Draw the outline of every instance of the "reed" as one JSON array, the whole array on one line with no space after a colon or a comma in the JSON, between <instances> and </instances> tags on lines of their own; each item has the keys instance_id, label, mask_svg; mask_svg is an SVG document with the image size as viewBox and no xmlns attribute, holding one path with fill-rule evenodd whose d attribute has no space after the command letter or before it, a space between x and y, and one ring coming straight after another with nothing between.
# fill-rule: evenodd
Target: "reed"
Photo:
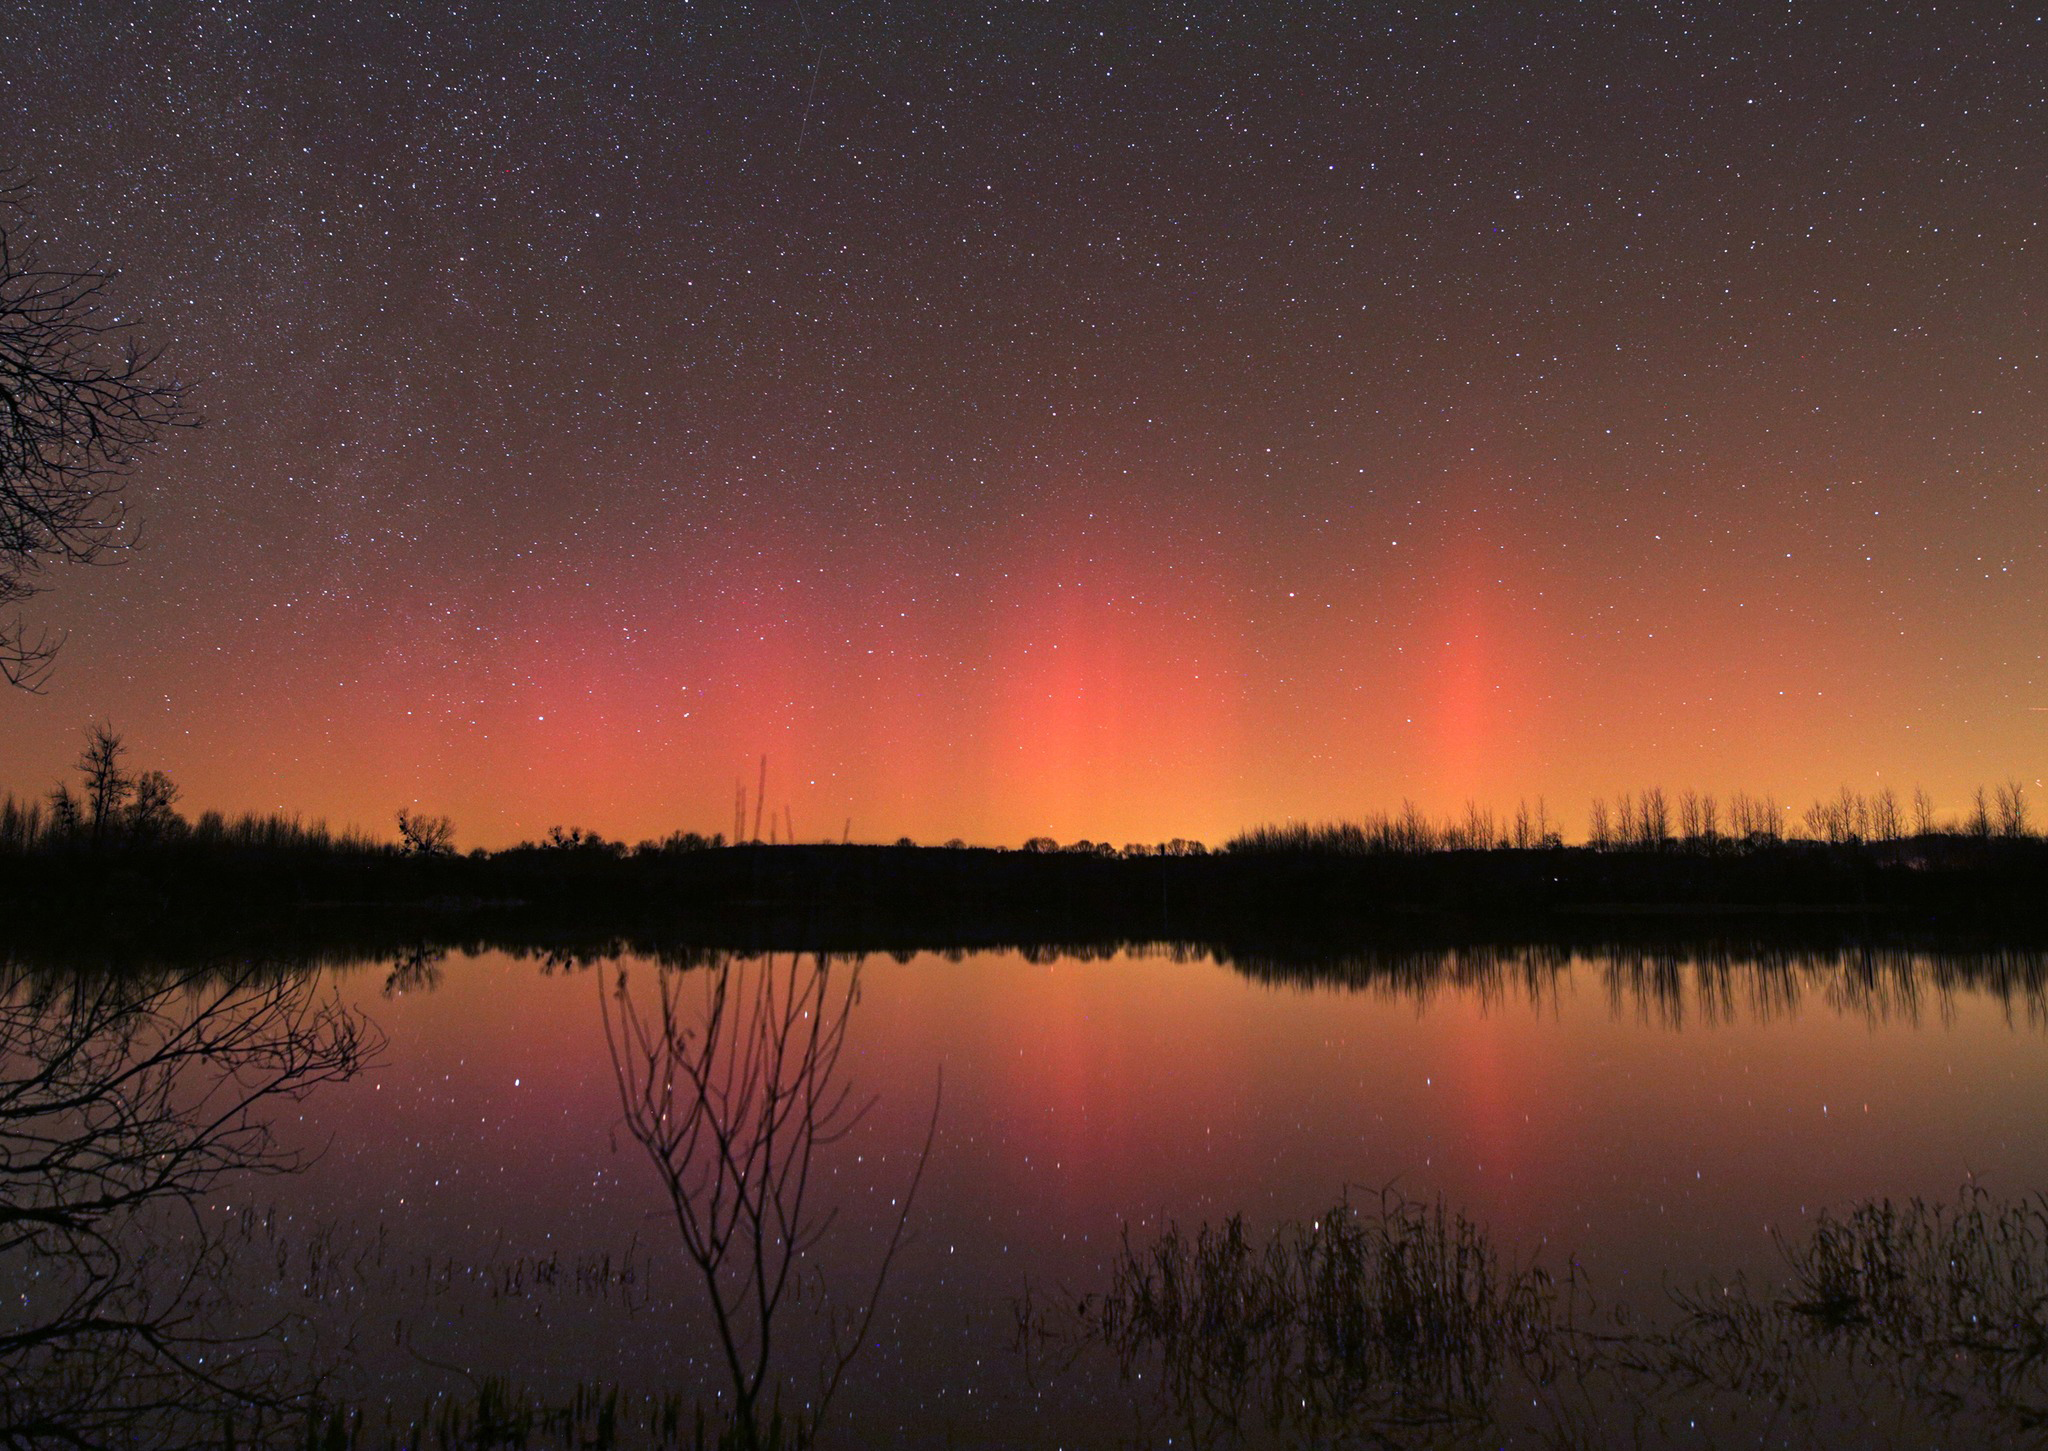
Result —
<instances>
[{"instance_id":1,"label":"reed","mask_svg":"<svg viewBox=\"0 0 2048 1451\"><path fill-rule=\"evenodd\" d=\"M1157 1356L1169 1387L1210 1405L1290 1407L1287 1419L1346 1424L1469 1420L1481 1414L1506 1361L1538 1351L1555 1318L1553 1286L1543 1270L1507 1268L1477 1226L1460 1214L1386 1193L1362 1205L1345 1196L1315 1220L1282 1224L1262 1245L1254 1245L1241 1215L1187 1234L1171 1223L1150 1245L1134 1246L1126 1233L1107 1291L1080 1303L1083 1333L1115 1351L1122 1366Z\"/></svg>"},{"instance_id":2,"label":"reed","mask_svg":"<svg viewBox=\"0 0 2048 1451\"><path fill-rule=\"evenodd\" d=\"M1284 1223L1256 1244L1238 1215L1188 1234L1172 1223L1142 1247L1124 1239L1105 1290L1060 1313L1019 1301L1020 1350L1049 1342L1076 1360L1089 1346L1109 1350L1125 1386L1155 1398L1166 1421L1200 1442L1277 1434L1299 1444L1470 1445L1480 1436L1543 1445L1664 1444L1710 1415L1727 1438L1792 1445L1865 1444L1872 1425L1894 1428L1885 1444L2035 1444L2048 1424L2048 1195L2001 1201L1971 1183L1951 1202L1873 1200L1821 1214L1799 1240L1780 1239L1786 1274L1765 1288L1728 1276L1671 1294L1666 1315L1640 1305L1597 1303L1576 1265L1563 1288L1538 1268L1512 1269L1464 1216L1390 1196L1359 1209L1346 1199L1316 1221Z\"/></svg>"}]
</instances>

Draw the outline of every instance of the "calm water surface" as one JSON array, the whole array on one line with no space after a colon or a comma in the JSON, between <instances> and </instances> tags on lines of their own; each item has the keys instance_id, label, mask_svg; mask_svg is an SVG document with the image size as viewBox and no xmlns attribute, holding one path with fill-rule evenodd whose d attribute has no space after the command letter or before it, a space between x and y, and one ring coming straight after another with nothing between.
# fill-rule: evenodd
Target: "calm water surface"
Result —
<instances>
[{"instance_id":1,"label":"calm water surface","mask_svg":"<svg viewBox=\"0 0 2048 1451\"><path fill-rule=\"evenodd\" d=\"M931 1147L896 1257L826 1428L838 1444L1055 1445L1180 1442L1186 1428L1145 1408L1151 1389L1101 1356L1020 1353L1019 1304L1064 1306L1106 1288L1119 1246L1242 1213L1255 1240L1284 1220L1318 1217L1341 1195L1440 1200L1482 1227L1507 1263L1578 1274L1594 1296L1657 1312L1673 1288L1781 1275L1783 1250L1822 1209L1885 1196L1952 1200L1967 1179L2009 1198L2048 1188L2048 1036L2039 957L2002 954L1575 955L1551 950L1364 956L1307 970L1158 949L1081 958L995 953L837 959L824 969L832 991L853 990L834 1076L861 1113L841 1139L817 1147L809 1203L824 1232L805 1259L802 1295L779 1312L776 1381L798 1402L813 1384L831 1313L863 1305L929 1134ZM316 1156L303 1173L229 1180L206 1195L203 1213L221 1223L261 1216L234 1271L259 1293L312 1300L351 1394L368 1403L414 1404L491 1373L551 1395L585 1382L718 1395L725 1376L657 1163L628 1129L620 1084L647 1081L618 1015L627 1002L651 1022L666 982L686 1037L721 972L755 983L820 971L814 958L739 959L683 969L632 956L575 962L487 953L328 969L319 988L375 1024L384 1041L369 1068L281 1106L279 1140Z\"/></svg>"}]
</instances>

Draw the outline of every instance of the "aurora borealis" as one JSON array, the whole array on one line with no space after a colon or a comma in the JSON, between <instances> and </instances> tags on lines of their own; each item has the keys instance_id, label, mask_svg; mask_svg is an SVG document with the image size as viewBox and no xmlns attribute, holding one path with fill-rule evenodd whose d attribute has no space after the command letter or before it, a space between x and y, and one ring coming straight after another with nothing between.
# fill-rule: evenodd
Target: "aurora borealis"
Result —
<instances>
[{"instance_id":1,"label":"aurora borealis","mask_svg":"<svg viewBox=\"0 0 2048 1451\"><path fill-rule=\"evenodd\" d=\"M451 814L465 847L576 824L624 838L730 827L734 783L770 757L770 799L809 837L1217 839L1253 820L1544 797L1575 831L1590 796L1650 784L1813 795L1923 783L1950 814L1978 782L2038 779L2048 744L2048 411L2040 392L2048 182L2048 20L2005 7L1753 6L1074 6L25 4L0 17L0 161L36 185L18 232L51 261L109 261L207 423L142 466L129 493L145 545L118 568L63 571L30 611L69 637L47 694L0 700L0 787L36 793L70 764L85 720L105 717L183 785L186 809L288 809L384 831L401 804Z\"/></svg>"}]
</instances>

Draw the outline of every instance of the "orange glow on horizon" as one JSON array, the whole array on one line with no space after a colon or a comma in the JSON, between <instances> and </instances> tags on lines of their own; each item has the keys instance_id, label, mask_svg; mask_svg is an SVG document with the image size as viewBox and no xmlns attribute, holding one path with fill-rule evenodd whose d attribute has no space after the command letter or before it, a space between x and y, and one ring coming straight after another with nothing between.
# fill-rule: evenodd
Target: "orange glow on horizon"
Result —
<instances>
[{"instance_id":1,"label":"orange glow on horizon","mask_svg":"<svg viewBox=\"0 0 2048 1451\"><path fill-rule=\"evenodd\" d=\"M48 696L14 701L2 787L38 795L71 762L81 721L102 714L128 734L137 764L165 766L183 786L185 810L287 810L384 833L400 804L451 814L463 845L500 845L572 824L631 841L681 830L730 833L735 782L753 796L760 756L769 757L769 814L807 839L947 841L1221 839L1261 820L1355 816L1413 801L1435 817L1544 797L1552 818L1576 834L1591 797L1653 785L1772 793L1795 811L1838 788L1929 787L1942 815L1960 814L1977 783L2038 778L2048 718L1963 655L1935 618L1888 613L1891 579L1810 573L1759 557L1738 570L1678 558L1630 600L1658 629L1619 626L1597 584L1571 573L1601 541L1564 532L1539 549L1525 515L1492 502L1448 511L1396 543L1337 532L1261 573L1240 563L1247 526L1225 512L1090 509L1079 490L949 571L887 557L850 561L793 543L735 542L713 559L651 561L587 594L527 609L496 600L490 583L449 581L474 617L513 620L502 633L432 624L426 607L290 622L302 648L258 634L240 648L281 662L267 684L291 709L230 711L210 689L143 697L62 673ZM121 659L118 640L78 644ZM417 683L393 676L392 658L406 659Z\"/></svg>"}]
</instances>

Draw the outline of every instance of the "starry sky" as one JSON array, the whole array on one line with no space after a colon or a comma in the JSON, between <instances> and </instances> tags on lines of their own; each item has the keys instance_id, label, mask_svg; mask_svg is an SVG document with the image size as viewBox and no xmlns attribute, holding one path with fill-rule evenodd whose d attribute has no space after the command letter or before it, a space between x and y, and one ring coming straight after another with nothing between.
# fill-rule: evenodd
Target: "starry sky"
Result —
<instances>
[{"instance_id":1,"label":"starry sky","mask_svg":"<svg viewBox=\"0 0 2048 1451\"><path fill-rule=\"evenodd\" d=\"M38 188L18 231L49 262L109 261L205 419L135 474L142 546L117 568L58 572L30 615L69 634L47 694L0 698L0 788L41 791L75 755L83 722L108 718L200 808L292 810L385 831L400 805L450 814L465 847L577 824L625 838L731 827L734 784L769 759L769 801L808 838L1216 840L1255 820L1542 797L1575 830L1592 796L1652 784L1813 795L1921 783L1952 813L1979 781L2036 780L2048 759L2048 425L2040 339L2048 314L2048 20L2007 6L1705 5L501 4L13 3L0 16L0 154Z\"/></svg>"}]
</instances>

